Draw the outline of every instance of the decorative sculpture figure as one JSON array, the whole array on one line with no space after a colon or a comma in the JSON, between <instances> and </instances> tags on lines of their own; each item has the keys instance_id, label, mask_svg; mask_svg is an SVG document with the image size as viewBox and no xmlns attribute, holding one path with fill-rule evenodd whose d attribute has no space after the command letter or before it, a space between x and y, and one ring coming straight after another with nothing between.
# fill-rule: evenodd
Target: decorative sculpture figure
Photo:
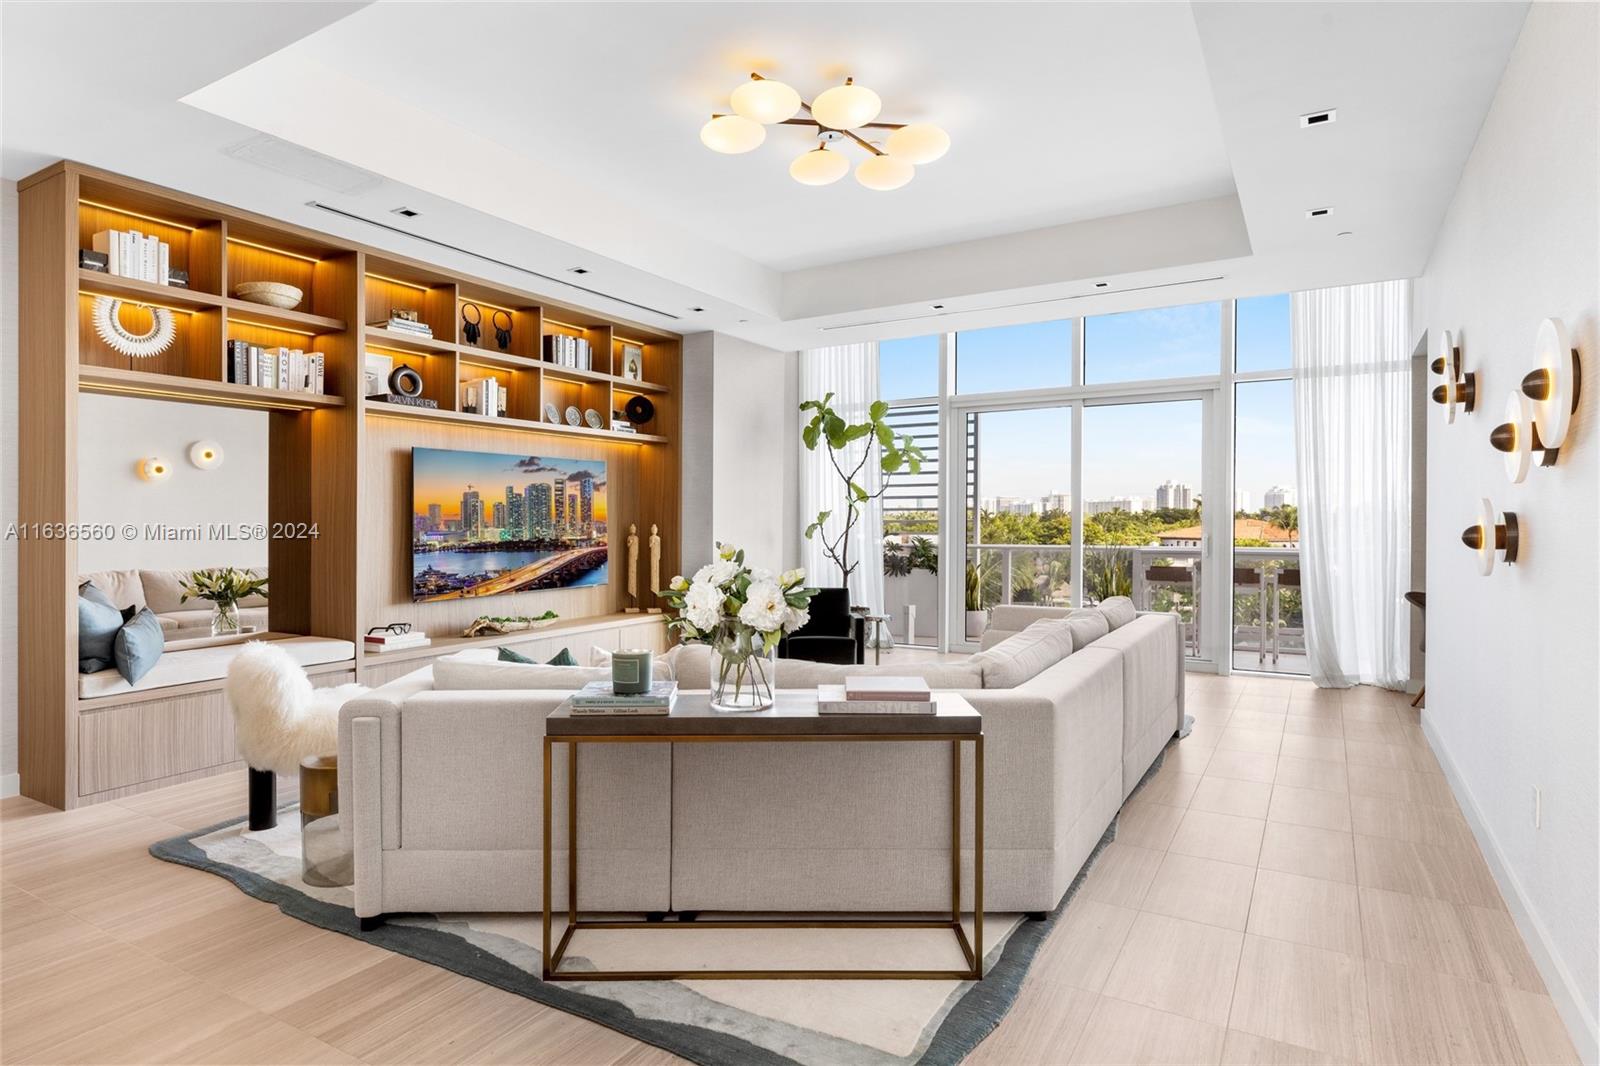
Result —
<instances>
[{"instance_id":1,"label":"decorative sculpture figure","mask_svg":"<svg viewBox=\"0 0 1600 1066\"><path fill-rule=\"evenodd\" d=\"M650 588L652 596L658 595L658 591L661 587L660 567L661 557L661 541L657 525L653 523L649 540L650 556ZM647 613L661 613L661 606L650 606Z\"/></svg>"},{"instance_id":2,"label":"decorative sculpture figure","mask_svg":"<svg viewBox=\"0 0 1600 1066\"><path fill-rule=\"evenodd\" d=\"M637 583L638 573L639 540L636 524L630 524L627 540L627 591L630 598L630 605L624 609L628 613L638 613L640 609Z\"/></svg>"}]
</instances>

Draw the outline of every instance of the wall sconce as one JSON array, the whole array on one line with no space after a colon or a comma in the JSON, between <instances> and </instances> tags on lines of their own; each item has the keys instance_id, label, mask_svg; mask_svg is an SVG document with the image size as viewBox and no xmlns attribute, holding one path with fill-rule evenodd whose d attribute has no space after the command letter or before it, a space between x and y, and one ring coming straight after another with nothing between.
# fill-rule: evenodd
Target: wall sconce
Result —
<instances>
[{"instance_id":1,"label":"wall sconce","mask_svg":"<svg viewBox=\"0 0 1600 1066\"><path fill-rule=\"evenodd\" d=\"M1443 331L1442 336L1442 354L1434 359L1430 367L1434 373L1443 375L1446 380L1431 391L1433 401L1443 406L1446 424L1454 423L1458 407L1470 414L1474 411L1476 400L1476 373L1462 373L1461 352L1450 331Z\"/></svg>"},{"instance_id":2,"label":"wall sconce","mask_svg":"<svg viewBox=\"0 0 1600 1066\"><path fill-rule=\"evenodd\" d=\"M1508 399L1505 422L1495 427L1490 436L1491 444L1506 455L1507 473L1513 483L1520 483L1527 475L1533 452L1540 452L1539 466L1551 466L1556 462L1580 400L1581 386L1581 367L1578 350L1572 347L1568 332L1560 319L1550 318L1541 323L1536 341L1537 367L1523 378L1518 391L1513 392Z\"/></svg>"},{"instance_id":3,"label":"wall sconce","mask_svg":"<svg viewBox=\"0 0 1600 1066\"><path fill-rule=\"evenodd\" d=\"M1518 516L1512 512L1503 513L1498 524L1495 520L1496 513L1490 499L1484 498L1481 502L1480 516L1477 523L1463 531L1461 541L1476 552L1480 574L1486 576L1493 572L1496 552L1501 554L1506 564L1513 564L1517 561L1520 535Z\"/></svg>"},{"instance_id":4,"label":"wall sconce","mask_svg":"<svg viewBox=\"0 0 1600 1066\"><path fill-rule=\"evenodd\" d=\"M137 463L136 468L139 477L146 481L162 481L171 475L171 464L159 457L147 457L142 459Z\"/></svg>"},{"instance_id":5,"label":"wall sconce","mask_svg":"<svg viewBox=\"0 0 1600 1066\"><path fill-rule=\"evenodd\" d=\"M194 442L189 448L188 455L190 462L196 467L203 470L220 466L223 460L223 452L218 442L207 440Z\"/></svg>"}]
</instances>

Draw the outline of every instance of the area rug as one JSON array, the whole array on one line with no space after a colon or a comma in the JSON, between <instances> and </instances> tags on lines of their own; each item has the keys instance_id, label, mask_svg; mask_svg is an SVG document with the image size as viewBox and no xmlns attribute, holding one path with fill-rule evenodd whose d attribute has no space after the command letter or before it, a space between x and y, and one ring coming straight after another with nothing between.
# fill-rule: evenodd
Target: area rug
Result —
<instances>
[{"instance_id":1,"label":"area rug","mask_svg":"<svg viewBox=\"0 0 1600 1066\"><path fill-rule=\"evenodd\" d=\"M704 1066L938 1066L959 1063L1000 1021L1012 1005L1039 946L1071 904L1100 851L1116 836L1114 819L1056 909L1042 920L986 913L984 981L700 981L547 983L540 980L540 918L534 914L452 914L396 916L374 931L360 932L350 888L309 887L302 879L297 809L283 808L277 829L250 833L243 817L156 843L149 850L154 857L224 876L252 897L273 903L292 917L452 971L598 1023ZM819 942L816 931L782 931L758 949L788 955L797 963L820 950L837 966L922 965L935 953L956 950L947 932L937 943L909 941L903 932L848 931ZM692 936L747 941L750 935L715 930L714 923L702 929L634 937L628 949L602 939L585 948L594 958L569 957L573 964L608 967L637 964L637 958L601 957L611 953L654 949L666 937ZM747 945L712 944L707 951L744 950ZM1159 756L1146 778L1162 765Z\"/></svg>"}]
</instances>

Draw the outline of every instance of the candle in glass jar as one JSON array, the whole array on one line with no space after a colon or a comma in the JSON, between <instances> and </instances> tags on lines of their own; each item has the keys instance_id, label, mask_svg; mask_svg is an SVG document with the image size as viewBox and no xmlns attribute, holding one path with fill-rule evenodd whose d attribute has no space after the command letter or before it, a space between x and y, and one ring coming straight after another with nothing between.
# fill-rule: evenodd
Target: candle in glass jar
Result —
<instances>
[{"instance_id":1,"label":"candle in glass jar","mask_svg":"<svg viewBox=\"0 0 1600 1066\"><path fill-rule=\"evenodd\" d=\"M652 680L653 652L647 649L618 650L612 654L612 684L614 695L635 695L650 692Z\"/></svg>"}]
</instances>

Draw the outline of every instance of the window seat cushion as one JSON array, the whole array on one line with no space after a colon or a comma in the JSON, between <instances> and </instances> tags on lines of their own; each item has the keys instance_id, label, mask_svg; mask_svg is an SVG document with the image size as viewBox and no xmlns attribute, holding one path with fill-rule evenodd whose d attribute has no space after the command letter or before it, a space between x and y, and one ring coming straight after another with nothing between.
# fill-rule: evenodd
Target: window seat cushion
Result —
<instances>
[{"instance_id":1,"label":"window seat cushion","mask_svg":"<svg viewBox=\"0 0 1600 1066\"><path fill-rule=\"evenodd\" d=\"M249 642L235 643L185 649L169 649L135 684L129 684L115 668L79 675L78 683L80 699L91 699L137 691L143 691L225 678L232 660ZM274 646L282 649L303 666L353 660L356 646L350 641L324 637L296 636L272 640Z\"/></svg>"}]
</instances>

